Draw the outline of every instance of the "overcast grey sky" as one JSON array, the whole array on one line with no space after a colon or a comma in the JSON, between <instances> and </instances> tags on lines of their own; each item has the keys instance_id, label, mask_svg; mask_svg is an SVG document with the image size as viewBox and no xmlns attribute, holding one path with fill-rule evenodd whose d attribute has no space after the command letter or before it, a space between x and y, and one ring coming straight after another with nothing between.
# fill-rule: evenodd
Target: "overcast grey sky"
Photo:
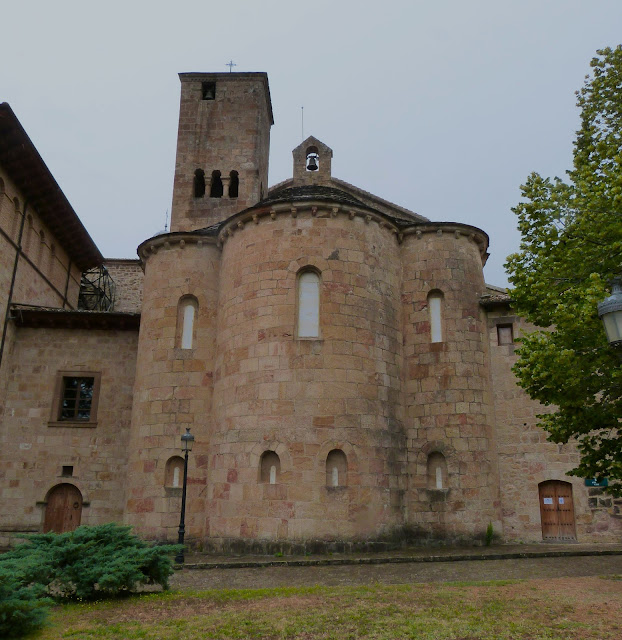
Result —
<instances>
[{"instance_id":1,"label":"overcast grey sky","mask_svg":"<svg viewBox=\"0 0 622 640\"><path fill-rule=\"evenodd\" d=\"M518 248L519 237L511 208L519 201L519 187L531 171L560 176L570 167L573 137L579 123L574 93L582 84L596 49L619 44L622 37L622 2L618 0L460 0L412 1L326 0L148 1L39 0L4 3L0 41L0 101L8 101L97 244L106 257L134 257L137 244L164 227L165 212L171 204L179 98L178 71L227 71L226 62L233 58L236 71L267 71L275 114L270 157L270 185L292 176L291 150L301 142L301 105L305 115L305 135L315 135L334 150L333 175L437 221L459 221L477 226L489 233L491 257L485 271L487 282L503 286L507 283L502 265L507 255Z\"/></svg>"}]
</instances>

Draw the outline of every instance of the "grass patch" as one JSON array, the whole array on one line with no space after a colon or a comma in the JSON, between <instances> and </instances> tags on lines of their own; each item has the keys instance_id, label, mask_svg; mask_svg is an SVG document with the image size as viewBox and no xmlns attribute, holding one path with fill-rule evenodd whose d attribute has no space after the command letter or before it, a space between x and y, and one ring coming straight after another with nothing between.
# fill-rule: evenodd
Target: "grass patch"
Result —
<instances>
[{"instance_id":1,"label":"grass patch","mask_svg":"<svg viewBox=\"0 0 622 640\"><path fill-rule=\"evenodd\" d=\"M299 640L394 640L398 638L422 640L616 640L621 637L622 584L612 581L607 583L593 579L578 579L573 581L515 581L351 587L317 587L238 590L183 591L141 595L114 601L69 604L54 609L49 627L30 637L37 640L132 640L136 639L183 640L215 639ZM582 590L594 588L601 585L605 608L583 607L581 597ZM577 590L575 582L594 580ZM552 597L550 583L555 583L557 591Z\"/></svg>"}]
</instances>

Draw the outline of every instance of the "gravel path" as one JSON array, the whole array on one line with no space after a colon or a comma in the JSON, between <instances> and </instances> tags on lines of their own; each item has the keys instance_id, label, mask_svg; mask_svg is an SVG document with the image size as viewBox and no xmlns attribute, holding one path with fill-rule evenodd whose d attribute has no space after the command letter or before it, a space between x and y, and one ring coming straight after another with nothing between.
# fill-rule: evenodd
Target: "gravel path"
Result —
<instances>
[{"instance_id":1,"label":"gravel path","mask_svg":"<svg viewBox=\"0 0 622 640\"><path fill-rule=\"evenodd\" d=\"M252 568L180 570L171 578L171 587L175 589L246 588L265 588L286 586L396 584L404 584L420 582L469 581L571 577L622 574L622 555L609 556L586 556L462 561L458 562L436 562L392 564L294 567L290 566Z\"/></svg>"}]
</instances>

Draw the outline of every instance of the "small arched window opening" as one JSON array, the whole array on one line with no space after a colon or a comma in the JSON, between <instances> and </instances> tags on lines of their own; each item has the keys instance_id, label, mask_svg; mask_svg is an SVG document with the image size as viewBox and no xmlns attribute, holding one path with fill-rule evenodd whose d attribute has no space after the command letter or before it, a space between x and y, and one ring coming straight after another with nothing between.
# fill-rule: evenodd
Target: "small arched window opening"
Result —
<instances>
[{"instance_id":1,"label":"small arched window opening","mask_svg":"<svg viewBox=\"0 0 622 640\"><path fill-rule=\"evenodd\" d=\"M178 307L177 332L177 346L182 349L192 349L195 341L195 332L196 318L199 306L197 299L193 296L185 296L180 299Z\"/></svg>"},{"instance_id":2,"label":"small arched window opening","mask_svg":"<svg viewBox=\"0 0 622 640\"><path fill-rule=\"evenodd\" d=\"M56 251L55 244L52 243L50 247L50 252L48 272L50 279L53 281L55 273L56 257Z\"/></svg>"},{"instance_id":3,"label":"small arched window opening","mask_svg":"<svg viewBox=\"0 0 622 640\"><path fill-rule=\"evenodd\" d=\"M31 247L32 237L34 232L33 225L33 217L29 214L26 219L26 227L25 236L22 242L22 248L25 253L30 254L31 252ZM16 198L16 211L18 206L18 202Z\"/></svg>"},{"instance_id":4,"label":"small arched window opening","mask_svg":"<svg viewBox=\"0 0 622 640\"><path fill-rule=\"evenodd\" d=\"M347 459L345 454L342 450L334 449L329 452L326 461L326 487L343 487L347 485Z\"/></svg>"},{"instance_id":5,"label":"small arched window opening","mask_svg":"<svg viewBox=\"0 0 622 640\"><path fill-rule=\"evenodd\" d=\"M170 488L181 488L183 483L184 459L179 456L173 456L166 462L165 473L165 487Z\"/></svg>"},{"instance_id":6,"label":"small arched window opening","mask_svg":"<svg viewBox=\"0 0 622 640\"><path fill-rule=\"evenodd\" d=\"M320 330L320 276L316 271L310 270L303 270L298 277L298 293L297 338L319 338Z\"/></svg>"},{"instance_id":7,"label":"small arched window opening","mask_svg":"<svg viewBox=\"0 0 622 640\"><path fill-rule=\"evenodd\" d=\"M221 198L223 195L223 185L220 171L214 170L212 173L210 191L210 198Z\"/></svg>"},{"instance_id":8,"label":"small arched window opening","mask_svg":"<svg viewBox=\"0 0 622 640\"><path fill-rule=\"evenodd\" d=\"M442 312L443 302L443 293L437 289L429 293L427 298L428 304L430 328L430 339L432 343L443 342Z\"/></svg>"},{"instance_id":9,"label":"small arched window opening","mask_svg":"<svg viewBox=\"0 0 622 640\"><path fill-rule=\"evenodd\" d=\"M239 175L237 171L234 170L230 172L229 191L229 198L237 198L239 191Z\"/></svg>"},{"instance_id":10,"label":"small arched window opening","mask_svg":"<svg viewBox=\"0 0 622 640\"><path fill-rule=\"evenodd\" d=\"M193 189L193 193L195 198L200 198L204 197L206 189L205 174L202 169L196 169L194 173Z\"/></svg>"},{"instance_id":11,"label":"small arched window opening","mask_svg":"<svg viewBox=\"0 0 622 640\"><path fill-rule=\"evenodd\" d=\"M266 451L261 455L260 466L260 482L268 484L275 484L278 482L280 475L280 460L278 455L273 451Z\"/></svg>"},{"instance_id":12,"label":"small arched window opening","mask_svg":"<svg viewBox=\"0 0 622 640\"><path fill-rule=\"evenodd\" d=\"M38 250L37 263L41 269L43 266L43 258L46 246L45 241L45 234L42 229L39 233L39 246Z\"/></svg>"},{"instance_id":13,"label":"small arched window opening","mask_svg":"<svg viewBox=\"0 0 622 640\"><path fill-rule=\"evenodd\" d=\"M309 171L314 172L319 170L319 155L317 147L312 146L307 149L306 154L306 170Z\"/></svg>"},{"instance_id":14,"label":"small arched window opening","mask_svg":"<svg viewBox=\"0 0 622 640\"><path fill-rule=\"evenodd\" d=\"M433 452L428 455L427 464L427 485L429 489L434 489L439 490L448 488L448 481L447 466L445 456L439 452Z\"/></svg>"}]
</instances>

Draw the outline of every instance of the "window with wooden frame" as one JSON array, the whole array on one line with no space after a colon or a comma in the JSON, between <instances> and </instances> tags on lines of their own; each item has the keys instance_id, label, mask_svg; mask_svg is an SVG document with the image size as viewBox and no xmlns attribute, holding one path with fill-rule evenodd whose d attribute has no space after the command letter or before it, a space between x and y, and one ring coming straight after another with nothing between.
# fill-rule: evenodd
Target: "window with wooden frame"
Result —
<instances>
[{"instance_id":1,"label":"window with wooden frame","mask_svg":"<svg viewBox=\"0 0 622 640\"><path fill-rule=\"evenodd\" d=\"M97 426L97 410L99 397L101 374L97 372L58 372L57 377L50 426Z\"/></svg>"}]
</instances>

